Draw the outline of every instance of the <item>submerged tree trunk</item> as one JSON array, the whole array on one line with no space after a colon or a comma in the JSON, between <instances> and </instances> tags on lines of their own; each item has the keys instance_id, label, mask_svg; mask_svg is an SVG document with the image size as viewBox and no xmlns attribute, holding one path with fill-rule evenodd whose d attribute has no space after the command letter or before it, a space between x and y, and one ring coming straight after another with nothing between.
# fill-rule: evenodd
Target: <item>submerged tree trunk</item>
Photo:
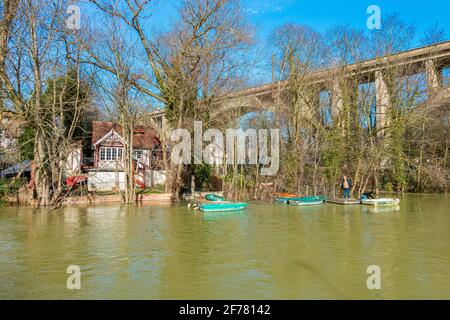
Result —
<instances>
[{"instance_id":1,"label":"submerged tree trunk","mask_svg":"<svg viewBox=\"0 0 450 320\"><path fill-rule=\"evenodd\" d=\"M135 203L136 199L136 191L135 187L136 183L136 174L139 169L139 163L135 162L133 158L133 123L130 121L125 121L123 126L124 140L124 181L125 179L124 202L130 204Z\"/></svg>"}]
</instances>

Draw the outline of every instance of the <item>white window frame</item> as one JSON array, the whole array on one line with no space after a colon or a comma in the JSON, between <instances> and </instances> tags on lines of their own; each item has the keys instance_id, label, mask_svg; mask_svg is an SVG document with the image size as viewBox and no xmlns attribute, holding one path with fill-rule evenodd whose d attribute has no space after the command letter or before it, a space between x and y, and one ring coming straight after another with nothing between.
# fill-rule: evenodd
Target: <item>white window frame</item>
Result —
<instances>
[{"instance_id":1,"label":"white window frame","mask_svg":"<svg viewBox=\"0 0 450 320\"><path fill-rule=\"evenodd\" d=\"M122 148L123 147L100 147L99 154L99 160L102 161L108 161L110 162L119 161L123 160L122 156L123 155Z\"/></svg>"},{"instance_id":2,"label":"white window frame","mask_svg":"<svg viewBox=\"0 0 450 320\"><path fill-rule=\"evenodd\" d=\"M143 150L139 150L141 149L137 150L133 150L133 159L140 161L144 158Z\"/></svg>"}]
</instances>

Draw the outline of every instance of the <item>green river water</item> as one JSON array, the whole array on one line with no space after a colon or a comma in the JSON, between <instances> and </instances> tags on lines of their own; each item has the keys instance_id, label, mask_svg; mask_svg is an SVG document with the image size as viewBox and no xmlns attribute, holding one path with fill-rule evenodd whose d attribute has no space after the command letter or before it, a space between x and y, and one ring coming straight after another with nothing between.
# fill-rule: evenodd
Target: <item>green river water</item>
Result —
<instances>
[{"instance_id":1,"label":"green river water","mask_svg":"<svg viewBox=\"0 0 450 320\"><path fill-rule=\"evenodd\" d=\"M367 206L346 206L329 204L313 207L294 207L281 204L251 203L246 211L235 213L203 213L191 211L184 204L168 206L141 205L137 206L112 205L83 207L67 207L48 213L24 207L0 207L0 299L311 299L389 299L420 298L450 299L450 197L443 195L401 196L400 210L386 209L379 211ZM66 286L67 275L66 270L69 265L78 265L81 269L81 290L69 290ZM369 290L366 285L368 265L378 265L381 271L381 289Z\"/></svg>"}]
</instances>

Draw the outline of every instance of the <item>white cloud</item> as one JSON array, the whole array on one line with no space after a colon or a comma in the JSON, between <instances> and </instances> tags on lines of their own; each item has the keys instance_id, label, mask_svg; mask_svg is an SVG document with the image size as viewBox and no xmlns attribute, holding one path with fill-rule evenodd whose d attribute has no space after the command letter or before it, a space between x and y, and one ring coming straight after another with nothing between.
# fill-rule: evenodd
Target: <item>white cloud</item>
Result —
<instances>
[{"instance_id":1,"label":"white cloud","mask_svg":"<svg viewBox=\"0 0 450 320\"><path fill-rule=\"evenodd\" d=\"M260 11L256 9L250 8L246 8L245 7L244 12L247 12L251 14L258 14Z\"/></svg>"},{"instance_id":2,"label":"white cloud","mask_svg":"<svg viewBox=\"0 0 450 320\"><path fill-rule=\"evenodd\" d=\"M245 12L249 12L251 14L259 14L272 13L276 13L280 12L284 9L281 5L277 4L273 4L268 2L263 2L265 3L255 3L251 6L248 7L244 9Z\"/></svg>"}]
</instances>

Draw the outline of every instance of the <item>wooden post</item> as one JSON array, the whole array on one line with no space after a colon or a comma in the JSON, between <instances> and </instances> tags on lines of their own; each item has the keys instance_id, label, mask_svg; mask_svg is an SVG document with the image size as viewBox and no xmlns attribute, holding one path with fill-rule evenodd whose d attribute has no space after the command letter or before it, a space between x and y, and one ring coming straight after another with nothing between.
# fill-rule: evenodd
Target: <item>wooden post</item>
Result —
<instances>
[{"instance_id":1,"label":"wooden post","mask_svg":"<svg viewBox=\"0 0 450 320\"><path fill-rule=\"evenodd\" d=\"M375 193L377 195L379 194L378 183L378 177L376 173L374 175Z\"/></svg>"},{"instance_id":2,"label":"wooden post","mask_svg":"<svg viewBox=\"0 0 450 320\"><path fill-rule=\"evenodd\" d=\"M191 197L192 195L194 202L195 200L195 180L194 175L191 175Z\"/></svg>"}]
</instances>

